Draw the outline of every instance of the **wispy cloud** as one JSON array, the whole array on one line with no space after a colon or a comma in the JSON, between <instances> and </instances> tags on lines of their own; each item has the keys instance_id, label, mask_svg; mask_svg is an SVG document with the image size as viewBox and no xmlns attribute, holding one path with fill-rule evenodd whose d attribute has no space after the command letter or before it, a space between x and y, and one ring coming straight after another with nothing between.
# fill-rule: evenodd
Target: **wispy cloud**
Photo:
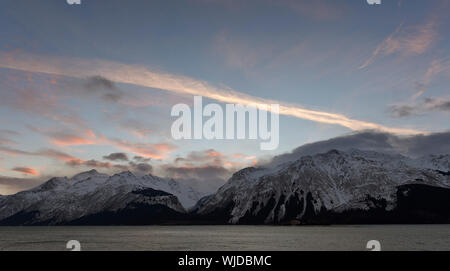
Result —
<instances>
[{"instance_id":1,"label":"wispy cloud","mask_svg":"<svg viewBox=\"0 0 450 271\"><path fill-rule=\"evenodd\" d=\"M111 161L129 161L128 155L125 153L111 153L111 154L104 156L103 155L103 159Z\"/></svg>"},{"instance_id":2,"label":"wispy cloud","mask_svg":"<svg viewBox=\"0 0 450 271\"><path fill-rule=\"evenodd\" d=\"M375 61L376 57L381 53L381 54L388 53L390 50L391 54L393 49L393 44L397 44L396 40L395 42L395 37L403 26L403 21L395 30L392 34L391 34L380 44L379 44L373 52L371 57L364 62L364 64L359 67L359 69L363 69L365 68Z\"/></svg>"},{"instance_id":3,"label":"wispy cloud","mask_svg":"<svg viewBox=\"0 0 450 271\"><path fill-rule=\"evenodd\" d=\"M42 157L56 160L62 162L68 167L75 168L83 167L89 169L95 168L100 169L105 169L113 171L121 171L128 170L143 174L151 173L153 171L153 167L149 163L150 159L139 156L135 156L132 161L122 160L129 157L124 153L115 153L104 156L104 159L117 162L128 162L124 164L120 164L95 160L96 159L85 160L57 150L51 149L43 149L36 151L26 151L0 146L0 151L12 155L20 155L38 157ZM24 174L38 176L40 175L38 171L32 168L26 167L17 167L12 169L12 171L19 172Z\"/></svg>"},{"instance_id":4,"label":"wispy cloud","mask_svg":"<svg viewBox=\"0 0 450 271\"><path fill-rule=\"evenodd\" d=\"M67 129L63 130L59 129L44 129L28 126L31 130L46 136L50 139L50 143L58 147L89 145L104 146L112 146L120 150L123 150L145 158L162 159L166 158L168 154L177 149L175 145L164 143L145 143L135 142L114 138L110 139L101 134L97 136L92 130L88 129L79 130L71 129ZM71 164L82 164L87 161L70 159Z\"/></svg>"},{"instance_id":5,"label":"wispy cloud","mask_svg":"<svg viewBox=\"0 0 450 271\"><path fill-rule=\"evenodd\" d=\"M244 41L237 37L231 35L225 31L221 31L214 39L214 51L218 56L223 58L225 64L231 68L239 69L248 74L254 73L255 67L264 62L267 62L273 55L273 44L266 44L258 43L258 46L248 43L248 41Z\"/></svg>"},{"instance_id":6,"label":"wispy cloud","mask_svg":"<svg viewBox=\"0 0 450 271\"><path fill-rule=\"evenodd\" d=\"M419 115L431 112L443 112L450 113L450 98L424 98L420 103L392 105L389 110L393 116L399 118L412 116Z\"/></svg>"},{"instance_id":7,"label":"wispy cloud","mask_svg":"<svg viewBox=\"0 0 450 271\"><path fill-rule=\"evenodd\" d=\"M31 74L29 74L24 78L27 80L22 80L20 84L17 83L17 78L11 78L1 82L3 87L9 91L2 91L2 99L0 100L0 104L31 115L39 116L58 123L58 124L70 127L86 127L84 120L78 116L76 112L62 103L60 98L55 90L58 86L53 86L52 79L47 82L46 80L35 80Z\"/></svg>"},{"instance_id":8,"label":"wispy cloud","mask_svg":"<svg viewBox=\"0 0 450 271\"><path fill-rule=\"evenodd\" d=\"M160 89L182 94L198 95L222 102L227 103L250 105L261 104L280 104L280 114L321 123L340 125L348 128L352 130L361 130L372 129L401 134L419 134L424 132L420 130L389 127L379 124L353 119L343 115L320 111L306 109L296 105L292 105L274 100L263 99L244 94L226 87L219 88L211 85L207 82L183 76L161 72L152 71L144 67L135 65L130 65L114 62L107 61L67 58L59 58L21 53L17 54L0 53L0 67L31 72L65 76L83 79L98 75L116 82Z\"/></svg>"},{"instance_id":9,"label":"wispy cloud","mask_svg":"<svg viewBox=\"0 0 450 271\"><path fill-rule=\"evenodd\" d=\"M88 129L80 129L76 130L71 128L60 129L54 130L56 129L45 129L28 126L33 131L42 134L46 136L50 139L50 143L57 146L62 147L69 146L88 145L92 145L96 144L96 135L92 130Z\"/></svg>"},{"instance_id":10,"label":"wispy cloud","mask_svg":"<svg viewBox=\"0 0 450 271\"><path fill-rule=\"evenodd\" d=\"M421 82L417 82L416 85L417 86L415 94L410 98L413 102L415 100L424 94L431 83L434 77L442 73L447 73L447 75L450 75L450 60L446 59L436 59L431 62L431 63L425 74L423 79Z\"/></svg>"},{"instance_id":11,"label":"wispy cloud","mask_svg":"<svg viewBox=\"0 0 450 271\"><path fill-rule=\"evenodd\" d=\"M154 143L156 144L148 143L138 143L120 139L108 139L103 137L99 140L101 145L102 143L111 145L121 150L129 152L142 157L156 159L165 159L169 153L177 149L177 146L171 144L165 143Z\"/></svg>"},{"instance_id":12,"label":"wispy cloud","mask_svg":"<svg viewBox=\"0 0 450 271\"><path fill-rule=\"evenodd\" d=\"M21 173L28 175L39 176L39 172L35 169L28 167L16 167L11 170L13 171Z\"/></svg>"},{"instance_id":13,"label":"wispy cloud","mask_svg":"<svg viewBox=\"0 0 450 271\"><path fill-rule=\"evenodd\" d=\"M19 132L7 129L0 129L0 135L3 135L16 136L20 134Z\"/></svg>"},{"instance_id":14,"label":"wispy cloud","mask_svg":"<svg viewBox=\"0 0 450 271\"><path fill-rule=\"evenodd\" d=\"M72 160L67 162L66 164L69 166L75 167L84 166L88 168L105 168L109 169L109 168L113 167L113 164L109 162L103 162L95 160L96 159L86 160L86 161L78 159L79 160Z\"/></svg>"},{"instance_id":15,"label":"wispy cloud","mask_svg":"<svg viewBox=\"0 0 450 271\"><path fill-rule=\"evenodd\" d=\"M100 94L102 98L103 99L107 101L115 102L119 101L122 97L123 96L123 92L117 87L115 83L111 81L106 78L99 76L91 76L93 77L89 77L83 85L86 91L96 94Z\"/></svg>"},{"instance_id":16,"label":"wispy cloud","mask_svg":"<svg viewBox=\"0 0 450 271\"><path fill-rule=\"evenodd\" d=\"M383 41L379 44L373 52L371 57L364 62L359 68L364 69L375 61L377 57L390 55L396 53L409 56L412 55L419 55L425 53L436 42L439 37L438 24L437 20L434 16L432 19L420 25L411 27L405 27L403 22Z\"/></svg>"},{"instance_id":17,"label":"wispy cloud","mask_svg":"<svg viewBox=\"0 0 450 271\"><path fill-rule=\"evenodd\" d=\"M0 129L0 145L6 145L10 146L12 145L16 145L17 143L16 141L10 138L10 137L14 136L18 136L19 134L18 132L6 129Z\"/></svg>"},{"instance_id":18,"label":"wispy cloud","mask_svg":"<svg viewBox=\"0 0 450 271\"><path fill-rule=\"evenodd\" d=\"M143 139L147 137L151 134L152 134L152 130L144 127L146 127L146 124L141 121L134 119L127 119L123 121L119 121L122 128L126 128L124 130L140 139Z\"/></svg>"},{"instance_id":19,"label":"wispy cloud","mask_svg":"<svg viewBox=\"0 0 450 271\"><path fill-rule=\"evenodd\" d=\"M93 159L85 161L81 160L75 160L67 162L66 165L76 168L80 167L100 169L105 169L111 172L124 171L131 171L140 174L145 174L152 173L153 169L152 165L148 163L150 160L142 161L129 161L127 154L123 153L114 153L102 157L103 159L115 162L127 162L124 164L108 162L104 162Z\"/></svg>"},{"instance_id":20,"label":"wispy cloud","mask_svg":"<svg viewBox=\"0 0 450 271\"><path fill-rule=\"evenodd\" d=\"M140 156L134 156L133 159L135 162L142 163L146 163L151 161L151 158L147 158Z\"/></svg>"},{"instance_id":21,"label":"wispy cloud","mask_svg":"<svg viewBox=\"0 0 450 271\"><path fill-rule=\"evenodd\" d=\"M2 152L6 153L10 155L23 155L30 156L43 157L65 162L78 161L82 161L82 160L66 153L53 149L42 149L38 151L32 152L34 151L26 151L18 149L8 147L0 146L0 152Z\"/></svg>"},{"instance_id":22,"label":"wispy cloud","mask_svg":"<svg viewBox=\"0 0 450 271\"><path fill-rule=\"evenodd\" d=\"M131 168L131 171L137 172L142 174L146 174L154 172L153 171L153 166L148 163L135 163L130 161L129 164L129 168Z\"/></svg>"},{"instance_id":23,"label":"wispy cloud","mask_svg":"<svg viewBox=\"0 0 450 271\"><path fill-rule=\"evenodd\" d=\"M414 93L407 101L390 105L388 110L392 116L399 118L425 114L431 112L450 112L450 98L446 97L430 98L429 96L418 101L419 98L425 94L432 83L433 79L441 75L448 77L450 74L450 61L447 57L442 59L434 59L430 64L423 76L414 83Z\"/></svg>"}]
</instances>

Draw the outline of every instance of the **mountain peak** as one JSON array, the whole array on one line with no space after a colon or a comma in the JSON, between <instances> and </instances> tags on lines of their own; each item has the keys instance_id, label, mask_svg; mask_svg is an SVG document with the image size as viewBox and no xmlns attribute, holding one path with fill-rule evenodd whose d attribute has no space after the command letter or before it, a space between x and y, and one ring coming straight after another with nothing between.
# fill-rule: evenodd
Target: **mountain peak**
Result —
<instances>
[{"instance_id":1,"label":"mountain peak","mask_svg":"<svg viewBox=\"0 0 450 271\"><path fill-rule=\"evenodd\" d=\"M394 155L372 151L354 149L345 151L332 149L326 152L304 156L292 163L287 163L268 169L260 169L248 168L235 173L232 178L213 195L201 202L196 210L196 214L208 215L227 210L225 223L277 223L294 219L307 223L312 217L320 215L324 212L336 212L358 210L368 210L376 206L372 199L382 199L385 211L393 210L397 205L397 190L403 185L419 184L431 187L438 187L449 189L450 183L447 173L450 168L450 164L440 159L430 160L413 160L398 154Z\"/></svg>"},{"instance_id":2,"label":"mountain peak","mask_svg":"<svg viewBox=\"0 0 450 271\"><path fill-rule=\"evenodd\" d=\"M91 170L79 173L74 176L75 177L79 175L91 175L98 174L98 171L94 169L91 169Z\"/></svg>"},{"instance_id":3,"label":"mountain peak","mask_svg":"<svg viewBox=\"0 0 450 271\"><path fill-rule=\"evenodd\" d=\"M117 174L115 174L115 176L128 177L136 177L132 172L127 170L128 171L124 171Z\"/></svg>"},{"instance_id":4,"label":"mountain peak","mask_svg":"<svg viewBox=\"0 0 450 271\"><path fill-rule=\"evenodd\" d=\"M107 175L99 173L97 170L93 169L85 172L82 172L73 176L71 179L74 180L78 181L87 179L91 177L98 176L107 176Z\"/></svg>"}]
</instances>

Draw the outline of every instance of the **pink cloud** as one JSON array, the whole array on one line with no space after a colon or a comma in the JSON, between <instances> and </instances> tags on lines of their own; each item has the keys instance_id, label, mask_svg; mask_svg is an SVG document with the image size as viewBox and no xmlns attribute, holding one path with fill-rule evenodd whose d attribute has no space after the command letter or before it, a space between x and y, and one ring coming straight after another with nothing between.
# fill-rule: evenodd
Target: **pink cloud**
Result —
<instances>
[{"instance_id":1,"label":"pink cloud","mask_svg":"<svg viewBox=\"0 0 450 271\"><path fill-rule=\"evenodd\" d=\"M103 137L102 142L112 145L119 149L147 158L158 159L165 159L169 153L177 149L177 146L171 144L163 143L151 144L153 143L137 143L119 139L107 139Z\"/></svg>"},{"instance_id":2,"label":"pink cloud","mask_svg":"<svg viewBox=\"0 0 450 271\"><path fill-rule=\"evenodd\" d=\"M18 155L35 156L40 157L44 157L54 159L60 161L66 162L75 161L84 161L80 159L73 156L57 150L51 149L43 149L35 152L25 151L17 149L5 147L0 146L0 152L3 152L13 156Z\"/></svg>"},{"instance_id":3,"label":"pink cloud","mask_svg":"<svg viewBox=\"0 0 450 271\"><path fill-rule=\"evenodd\" d=\"M18 172L21 173L28 175L39 176L39 172L35 169L27 167L17 167L12 169L12 171Z\"/></svg>"},{"instance_id":4,"label":"pink cloud","mask_svg":"<svg viewBox=\"0 0 450 271\"><path fill-rule=\"evenodd\" d=\"M8 79L2 82L2 84L11 91L0 102L0 103L17 110L31 115L40 116L46 119L54 121L66 126L71 126L84 127L86 126L83 120L69 107L61 103L62 97L58 93L54 84L54 76L47 80L44 78L35 79L32 73L26 73L24 77L23 73L19 76L9 76Z\"/></svg>"},{"instance_id":5,"label":"pink cloud","mask_svg":"<svg viewBox=\"0 0 450 271\"><path fill-rule=\"evenodd\" d=\"M61 133L62 134L55 134L51 135L52 138L51 143L57 146L66 146L87 145L95 145L96 143L96 139L95 135L90 133L90 130L88 130L85 136L80 136Z\"/></svg>"},{"instance_id":6,"label":"pink cloud","mask_svg":"<svg viewBox=\"0 0 450 271\"><path fill-rule=\"evenodd\" d=\"M40 133L50 138L50 142L54 145L61 147L69 146L88 145L96 145L100 146L105 145L110 145L114 147L146 158L161 159L166 158L168 154L177 149L177 147L171 144L165 143L138 143L120 139L109 139L102 135L97 136L94 131L87 129L75 131L71 130L64 131L60 130L48 130L32 127L28 127L34 131ZM78 161L81 163L85 161Z\"/></svg>"},{"instance_id":7,"label":"pink cloud","mask_svg":"<svg viewBox=\"0 0 450 271\"><path fill-rule=\"evenodd\" d=\"M237 154L233 154L233 158L238 159L245 157L244 156L244 155L239 153Z\"/></svg>"},{"instance_id":8,"label":"pink cloud","mask_svg":"<svg viewBox=\"0 0 450 271\"><path fill-rule=\"evenodd\" d=\"M74 78L84 78L97 75L111 80L117 83L129 84L133 85L159 89L186 95L198 95L221 102L247 105L254 104L278 104L280 115L292 116L301 119L310 120L316 122L343 126L352 130L378 130L392 133L403 134L424 134L425 132L416 129L404 128L390 127L375 123L353 119L341 114L332 113L307 109L300 106L279 101L260 98L236 91L228 87L224 86L217 87L210 84L208 82L188 77L168 73L156 72L150 70L142 66L126 64L108 61L52 57L26 54L17 56L17 60L14 64L4 60L3 54L0 52L0 66L4 68L33 72L45 73L52 75L66 76Z\"/></svg>"},{"instance_id":9,"label":"pink cloud","mask_svg":"<svg viewBox=\"0 0 450 271\"><path fill-rule=\"evenodd\" d=\"M32 126L28 126L29 129L40 134L44 135L50 139L50 143L57 146L62 147L68 146L89 145L93 145L97 144L96 140L96 136L94 132L90 129L77 129L67 128L61 129L60 127L56 128L50 129L37 128Z\"/></svg>"},{"instance_id":10,"label":"pink cloud","mask_svg":"<svg viewBox=\"0 0 450 271\"><path fill-rule=\"evenodd\" d=\"M18 143L10 138L10 136L15 136L19 134L17 133L12 131L6 130L0 130L0 145L15 145Z\"/></svg>"},{"instance_id":11,"label":"pink cloud","mask_svg":"<svg viewBox=\"0 0 450 271\"><path fill-rule=\"evenodd\" d=\"M207 156L212 157L224 157L225 155L219 152L212 149L211 149L209 150L208 150L205 152Z\"/></svg>"},{"instance_id":12,"label":"pink cloud","mask_svg":"<svg viewBox=\"0 0 450 271\"><path fill-rule=\"evenodd\" d=\"M360 70L365 68L375 61L375 60L379 55L384 56L398 53L406 56L417 55L421 55L434 45L439 38L439 27L437 18L433 17L432 19L420 25L409 27L404 27L404 23L402 23L396 28L394 32L387 37L381 44L379 44L372 54L373 55L360 66Z\"/></svg>"}]
</instances>

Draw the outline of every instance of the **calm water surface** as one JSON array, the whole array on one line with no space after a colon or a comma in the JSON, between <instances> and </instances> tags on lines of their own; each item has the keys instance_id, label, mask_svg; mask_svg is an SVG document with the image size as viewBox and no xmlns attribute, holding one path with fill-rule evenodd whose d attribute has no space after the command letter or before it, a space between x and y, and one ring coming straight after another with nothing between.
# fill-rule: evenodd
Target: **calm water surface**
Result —
<instances>
[{"instance_id":1,"label":"calm water surface","mask_svg":"<svg viewBox=\"0 0 450 271\"><path fill-rule=\"evenodd\" d=\"M381 242L382 250L450 250L450 225L378 225L376 226L329 226L293 227L255 226L151 226L127 227L0 227L0 250L66 250L66 243L70 240L78 240L81 244L82 250L179 250L183 251L196 250L206 250L210 251L221 250L232 251L249 250L365 250L366 242L374 239Z\"/></svg>"}]
</instances>

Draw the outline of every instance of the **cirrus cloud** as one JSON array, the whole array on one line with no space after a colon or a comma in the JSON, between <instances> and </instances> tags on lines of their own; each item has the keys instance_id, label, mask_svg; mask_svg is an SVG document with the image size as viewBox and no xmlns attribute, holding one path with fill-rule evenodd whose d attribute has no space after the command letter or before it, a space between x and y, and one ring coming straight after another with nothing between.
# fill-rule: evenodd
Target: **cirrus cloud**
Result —
<instances>
[{"instance_id":1,"label":"cirrus cloud","mask_svg":"<svg viewBox=\"0 0 450 271\"><path fill-rule=\"evenodd\" d=\"M408 56L413 55L420 55L424 53L435 44L439 37L439 29L438 18L434 16L429 20L419 25L415 26L405 27L404 22L400 23L394 31L384 40L379 44L373 52L371 57L366 60L358 69L364 69L374 62L378 56L385 56L397 53Z\"/></svg>"},{"instance_id":2,"label":"cirrus cloud","mask_svg":"<svg viewBox=\"0 0 450 271\"><path fill-rule=\"evenodd\" d=\"M39 172L35 169L28 167L16 167L11 170L17 172L27 175L39 176Z\"/></svg>"},{"instance_id":3,"label":"cirrus cloud","mask_svg":"<svg viewBox=\"0 0 450 271\"><path fill-rule=\"evenodd\" d=\"M390 106L388 111L395 117L400 118L420 115L431 112L443 112L450 113L450 98L424 98L420 103L406 104L399 104Z\"/></svg>"},{"instance_id":4,"label":"cirrus cloud","mask_svg":"<svg viewBox=\"0 0 450 271\"><path fill-rule=\"evenodd\" d=\"M300 106L273 100L259 98L244 94L227 87L216 87L204 81L178 75L161 72L152 71L142 66L125 64L116 62L96 60L65 58L58 58L40 55L35 55L22 53L16 54L0 52L0 67L4 68L45 74L65 76L82 79L96 75L104 77L115 82L165 90L176 93L187 95L196 95L203 96L218 101L226 103L248 105L279 104L279 114L317 122L342 126L354 130L361 130L374 129L387 132L402 134L422 134L425 132L413 129L390 127L375 123L353 119L343 115L339 114L307 109Z\"/></svg>"}]
</instances>

